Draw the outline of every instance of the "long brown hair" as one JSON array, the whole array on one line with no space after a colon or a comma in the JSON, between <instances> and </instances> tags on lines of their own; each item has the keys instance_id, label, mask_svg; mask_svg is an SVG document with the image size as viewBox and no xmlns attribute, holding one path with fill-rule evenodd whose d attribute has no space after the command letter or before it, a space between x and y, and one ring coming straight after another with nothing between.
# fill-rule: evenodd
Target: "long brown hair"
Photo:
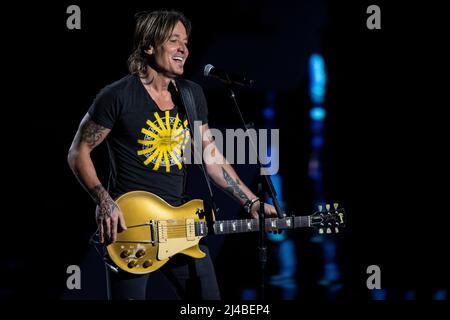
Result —
<instances>
[{"instance_id":1,"label":"long brown hair","mask_svg":"<svg viewBox=\"0 0 450 320\"><path fill-rule=\"evenodd\" d=\"M147 72L148 56L145 51L151 46L155 48L163 44L170 36L174 28L179 21L184 25L188 38L191 30L191 22L180 12L172 10L157 10L159 11L147 12L141 12L135 15L136 20L136 24L134 36L134 46L132 54L128 57L128 66L130 74L137 74L141 77L145 77Z\"/></svg>"}]
</instances>

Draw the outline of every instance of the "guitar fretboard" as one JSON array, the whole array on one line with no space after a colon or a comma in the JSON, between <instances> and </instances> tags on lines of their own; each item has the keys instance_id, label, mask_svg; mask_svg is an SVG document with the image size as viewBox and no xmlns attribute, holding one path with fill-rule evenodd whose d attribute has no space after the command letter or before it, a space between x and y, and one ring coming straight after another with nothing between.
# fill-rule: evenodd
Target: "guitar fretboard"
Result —
<instances>
[{"instance_id":1,"label":"guitar fretboard","mask_svg":"<svg viewBox=\"0 0 450 320\"><path fill-rule=\"evenodd\" d=\"M243 219L241 220L231 220L215 221L213 225L213 233L218 235L223 234L251 232L259 231L259 219ZM291 229L301 227L309 227L311 222L310 220L310 216L298 216L294 217L288 217L280 219L278 218L265 218L265 231L275 231L281 229ZM204 236L208 234L208 227L206 221L195 222L195 230L196 236Z\"/></svg>"}]
</instances>

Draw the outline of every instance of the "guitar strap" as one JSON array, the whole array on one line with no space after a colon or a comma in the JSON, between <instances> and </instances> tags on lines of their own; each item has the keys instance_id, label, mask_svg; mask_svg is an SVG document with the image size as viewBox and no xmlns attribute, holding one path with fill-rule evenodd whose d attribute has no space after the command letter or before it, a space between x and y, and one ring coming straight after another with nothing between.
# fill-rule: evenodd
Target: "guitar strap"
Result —
<instances>
[{"instance_id":1,"label":"guitar strap","mask_svg":"<svg viewBox=\"0 0 450 320\"><path fill-rule=\"evenodd\" d=\"M188 122L188 126L190 127L191 136L199 132L199 130L192 130L195 123L194 124L195 119L199 119L192 87L188 81L182 78L177 77L175 81L176 82L176 86L180 95L181 104L183 105L185 110ZM210 201L215 214L219 213L214 200L214 195L212 189L210 180L208 176L203 162L203 158L202 154L198 154L199 150L196 150L195 143L193 148L194 152L194 157L197 161L194 162L196 163L199 161L199 165L204 176L208 189ZM199 135L192 138L196 139L200 139L200 146L202 142L202 137Z\"/></svg>"}]
</instances>

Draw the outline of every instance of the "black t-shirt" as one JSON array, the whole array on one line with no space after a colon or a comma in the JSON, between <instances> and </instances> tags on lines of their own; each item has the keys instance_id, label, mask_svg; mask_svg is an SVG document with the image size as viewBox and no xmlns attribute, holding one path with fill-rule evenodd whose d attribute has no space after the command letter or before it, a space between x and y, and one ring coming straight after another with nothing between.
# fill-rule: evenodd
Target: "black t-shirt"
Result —
<instances>
[{"instance_id":1,"label":"black t-shirt","mask_svg":"<svg viewBox=\"0 0 450 320\"><path fill-rule=\"evenodd\" d=\"M106 139L111 162L111 173L108 188L111 196L115 198L127 192L139 190L148 191L154 193L173 205L181 205L184 194L184 183L186 172L183 160L183 149L190 141L190 134L183 106L179 105L177 97L172 93L172 99L176 105L169 111L161 111L148 93L137 75L129 75L104 88L98 94L88 112L92 120L101 126L112 129ZM207 123L207 107L206 100L201 87L194 83L189 83L196 88L193 92L198 118L192 120Z\"/></svg>"}]
</instances>

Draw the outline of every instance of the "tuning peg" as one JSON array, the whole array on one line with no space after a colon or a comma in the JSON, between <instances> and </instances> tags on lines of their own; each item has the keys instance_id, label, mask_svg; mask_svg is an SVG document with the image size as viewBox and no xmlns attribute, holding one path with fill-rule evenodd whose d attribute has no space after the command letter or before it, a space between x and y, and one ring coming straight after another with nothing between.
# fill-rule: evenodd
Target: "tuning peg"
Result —
<instances>
[{"instance_id":1,"label":"tuning peg","mask_svg":"<svg viewBox=\"0 0 450 320\"><path fill-rule=\"evenodd\" d=\"M329 211L330 211L331 206L329 205L331 204L326 204L326 210Z\"/></svg>"},{"instance_id":2,"label":"tuning peg","mask_svg":"<svg viewBox=\"0 0 450 320\"><path fill-rule=\"evenodd\" d=\"M327 234L330 234L332 232L330 228L327 228L326 231Z\"/></svg>"},{"instance_id":3,"label":"tuning peg","mask_svg":"<svg viewBox=\"0 0 450 320\"><path fill-rule=\"evenodd\" d=\"M337 209L339 204L337 203L333 203L333 206L336 211Z\"/></svg>"},{"instance_id":4,"label":"tuning peg","mask_svg":"<svg viewBox=\"0 0 450 320\"><path fill-rule=\"evenodd\" d=\"M323 234L324 232L323 228L319 228L319 234Z\"/></svg>"},{"instance_id":5,"label":"tuning peg","mask_svg":"<svg viewBox=\"0 0 450 320\"><path fill-rule=\"evenodd\" d=\"M322 212L323 206L322 205L318 205L318 208L319 212Z\"/></svg>"},{"instance_id":6,"label":"tuning peg","mask_svg":"<svg viewBox=\"0 0 450 320\"><path fill-rule=\"evenodd\" d=\"M339 228L337 227L335 227L335 233L339 233Z\"/></svg>"}]
</instances>

